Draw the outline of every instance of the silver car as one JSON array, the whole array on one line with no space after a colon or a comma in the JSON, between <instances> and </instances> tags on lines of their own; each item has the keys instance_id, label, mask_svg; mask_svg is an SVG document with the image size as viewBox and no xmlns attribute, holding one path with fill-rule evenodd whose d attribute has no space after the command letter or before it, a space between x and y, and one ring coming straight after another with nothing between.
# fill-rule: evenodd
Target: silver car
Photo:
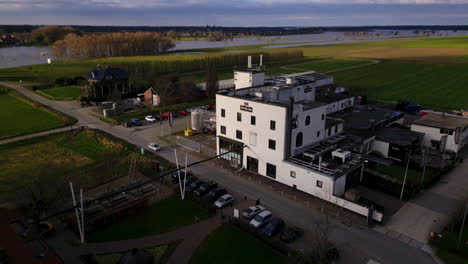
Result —
<instances>
[{"instance_id":1,"label":"silver car","mask_svg":"<svg viewBox=\"0 0 468 264\"><path fill-rule=\"evenodd\" d=\"M250 206L250 207L243 210L242 212L242 216L247 219L251 219L256 215L261 212L265 211L266 209L266 208L262 206L257 205L255 206Z\"/></svg>"}]
</instances>

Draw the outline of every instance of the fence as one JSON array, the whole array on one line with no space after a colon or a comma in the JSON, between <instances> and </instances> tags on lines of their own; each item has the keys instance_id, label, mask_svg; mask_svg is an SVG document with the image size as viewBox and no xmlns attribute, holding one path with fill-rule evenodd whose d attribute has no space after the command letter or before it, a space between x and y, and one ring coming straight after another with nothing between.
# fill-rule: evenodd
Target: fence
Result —
<instances>
[{"instance_id":1,"label":"fence","mask_svg":"<svg viewBox=\"0 0 468 264\"><path fill-rule=\"evenodd\" d=\"M199 152L201 152L201 144L197 142L183 137L177 136L176 137L176 144L183 147Z\"/></svg>"}]
</instances>

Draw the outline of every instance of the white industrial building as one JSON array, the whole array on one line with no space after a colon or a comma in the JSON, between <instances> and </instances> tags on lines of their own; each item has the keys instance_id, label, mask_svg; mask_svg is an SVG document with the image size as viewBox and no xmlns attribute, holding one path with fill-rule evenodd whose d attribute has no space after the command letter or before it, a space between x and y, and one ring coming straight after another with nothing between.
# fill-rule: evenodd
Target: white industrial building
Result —
<instances>
[{"instance_id":1,"label":"white industrial building","mask_svg":"<svg viewBox=\"0 0 468 264\"><path fill-rule=\"evenodd\" d=\"M219 154L230 152L223 157L234 165L254 173L265 176L299 190L310 194L381 222L383 214L360 204L343 199L345 192L350 184L358 179L364 155L372 151L374 136L361 137L344 132L344 119L330 116L331 114L354 105L354 97L342 93L338 88L325 100L317 100L316 95L317 88L333 84L333 78L319 73L309 72L270 79L265 79L265 74L261 67L250 67L244 70L235 70L235 90L231 93L217 94L216 101L217 150Z\"/></svg>"},{"instance_id":2,"label":"white industrial building","mask_svg":"<svg viewBox=\"0 0 468 264\"><path fill-rule=\"evenodd\" d=\"M411 130L425 134L421 145L443 152L449 152L458 153L464 146L468 145L468 118L462 116L448 115L450 114L432 112L427 114L416 120L411 125Z\"/></svg>"}]
</instances>

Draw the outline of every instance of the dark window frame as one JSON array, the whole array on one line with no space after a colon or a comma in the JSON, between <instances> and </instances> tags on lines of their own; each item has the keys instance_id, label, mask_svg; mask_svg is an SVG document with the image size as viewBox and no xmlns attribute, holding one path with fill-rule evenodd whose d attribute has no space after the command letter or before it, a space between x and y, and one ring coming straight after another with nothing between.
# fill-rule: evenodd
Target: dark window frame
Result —
<instances>
[{"instance_id":1,"label":"dark window frame","mask_svg":"<svg viewBox=\"0 0 468 264\"><path fill-rule=\"evenodd\" d=\"M318 180L316 182L316 187L321 188L323 188L323 182Z\"/></svg>"},{"instance_id":2,"label":"dark window frame","mask_svg":"<svg viewBox=\"0 0 468 264\"><path fill-rule=\"evenodd\" d=\"M220 126L220 132L221 134L226 135L226 127L224 126Z\"/></svg>"},{"instance_id":3,"label":"dark window frame","mask_svg":"<svg viewBox=\"0 0 468 264\"><path fill-rule=\"evenodd\" d=\"M268 144L269 149L276 150L276 141L271 139L269 139Z\"/></svg>"},{"instance_id":4,"label":"dark window frame","mask_svg":"<svg viewBox=\"0 0 468 264\"><path fill-rule=\"evenodd\" d=\"M270 130L276 130L276 121L272 120L270 120Z\"/></svg>"},{"instance_id":5,"label":"dark window frame","mask_svg":"<svg viewBox=\"0 0 468 264\"><path fill-rule=\"evenodd\" d=\"M266 176L276 179L276 165L270 164L271 163L266 163Z\"/></svg>"},{"instance_id":6,"label":"dark window frame","mask_svg":"<svg viewBox=\"0 0 468 264\"><path fill-rule=\"evenodd\" d=\"M236 130L236 138L242 140L243 137L242 132L241 130Z\"/></svg>"},{"instance_id":7,"label":"dark window frame","mask_svg":"<svg viewBox=\"0 0 468 264\"><path fill-rule=\"evenodd\" d=\"M226 112L225 109L221 109L221 117L225 117L226 116Z\"/></svg>"},{"instance_id":8,"label":"dark window frame","mask_svg":"<svg viewBox=\"0 0 468 264\"><path fill-rule=\"evenodd\" d=\"M256 124L256 116L251 115L253 116L251 116L250 124L255 126Z\"/></svg>"}]
</instances>

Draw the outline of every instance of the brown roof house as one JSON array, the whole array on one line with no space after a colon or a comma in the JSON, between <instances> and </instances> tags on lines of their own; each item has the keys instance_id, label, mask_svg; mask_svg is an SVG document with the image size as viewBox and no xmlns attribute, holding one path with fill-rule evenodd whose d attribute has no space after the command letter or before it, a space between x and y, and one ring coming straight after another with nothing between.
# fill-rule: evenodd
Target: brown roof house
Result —
<instances>
[{"instance_id":1,"label":"brown roof house","mask_svg":"<svg viewBox=\"0 0 468 264\"><path fill-rule=\"evenodd\" d=\"M144 94L144 103L148 105L158 106L160 103L160 97L159 95L154 88L151 87L145 91Z\"/></svg>"}]
</instances>

